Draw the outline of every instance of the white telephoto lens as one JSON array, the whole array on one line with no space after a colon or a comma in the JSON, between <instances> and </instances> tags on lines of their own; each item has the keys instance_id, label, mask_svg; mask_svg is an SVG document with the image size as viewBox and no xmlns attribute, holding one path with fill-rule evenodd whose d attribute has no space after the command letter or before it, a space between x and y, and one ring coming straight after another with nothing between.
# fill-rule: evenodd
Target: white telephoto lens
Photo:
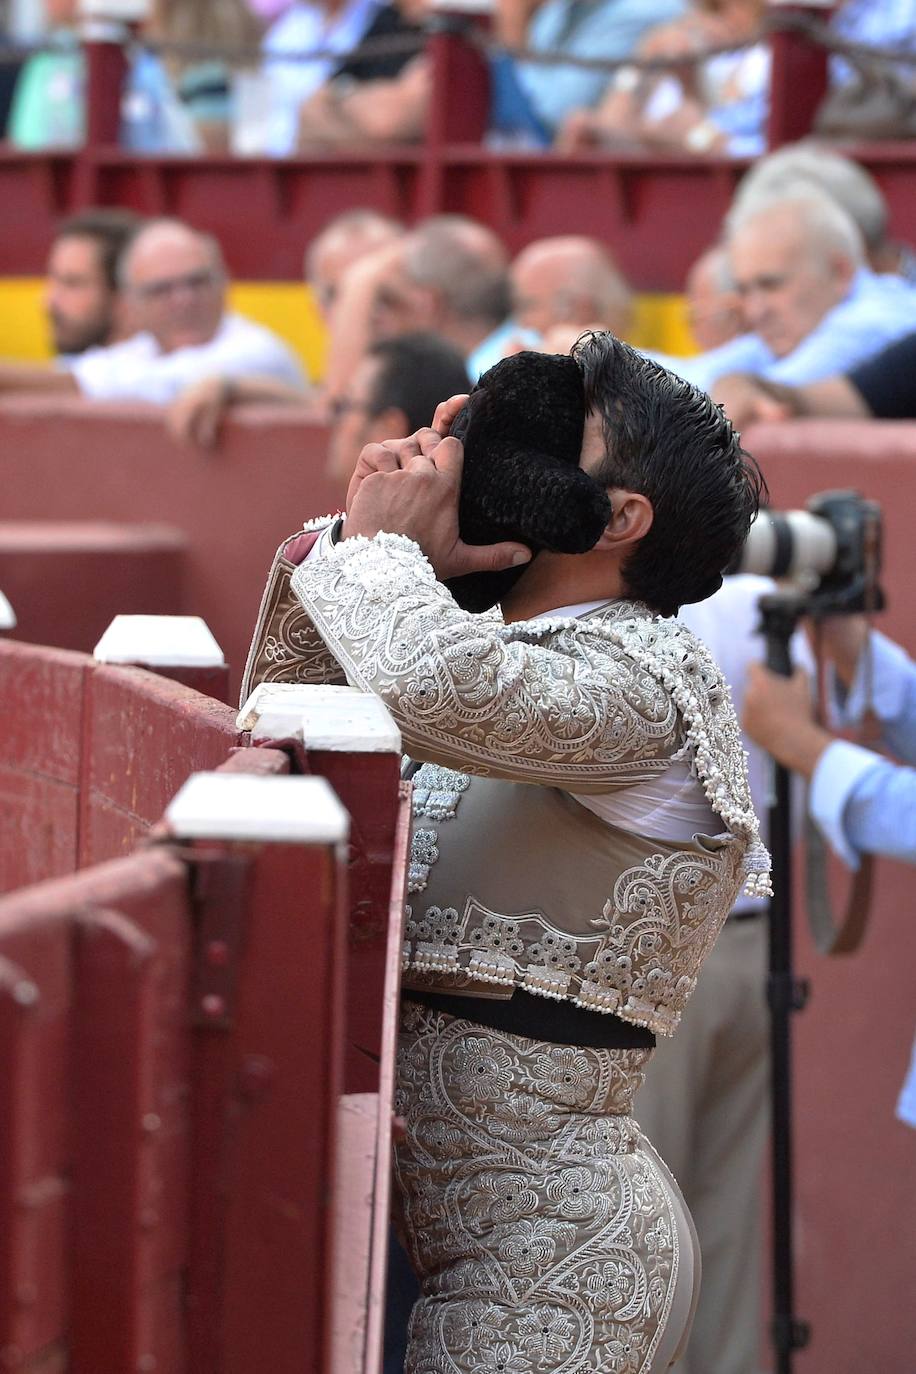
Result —
<instances>
[{"instance_id":1,"label":"white telephoto lens","mask_svg":"<svg viewBox=\"0 0 916 1374\"><path fill-rule=\"evenodd\" d=\"M834 530L828 521L801 510L782 512L763 510L752 525L742 553L739 570L779 578L820 578L834 566L837 553L837 543Z\"/></svg>"}]
</instances>

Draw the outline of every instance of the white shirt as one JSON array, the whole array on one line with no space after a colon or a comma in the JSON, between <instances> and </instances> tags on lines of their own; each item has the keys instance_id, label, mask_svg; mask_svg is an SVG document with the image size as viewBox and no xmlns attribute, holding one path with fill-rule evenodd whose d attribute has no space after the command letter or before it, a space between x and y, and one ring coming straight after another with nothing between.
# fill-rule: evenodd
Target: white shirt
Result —
<instances>
[{"instance_id":1,"label":"white shirt","mask_svg":"<svg viewBox=\"0 0 916 1374\"><path fill-rule=\"evenodd\" d=\"M92 349L65 362L84 395L95 400L135 400L167 405L191 384L211 376L265 376L299 387L305 385L302 369L288 346L268 329L239 315L226 313L214 337L209 342L163 353L153 335L144 331L118 344Z\"/></svg>"}]
</instances>

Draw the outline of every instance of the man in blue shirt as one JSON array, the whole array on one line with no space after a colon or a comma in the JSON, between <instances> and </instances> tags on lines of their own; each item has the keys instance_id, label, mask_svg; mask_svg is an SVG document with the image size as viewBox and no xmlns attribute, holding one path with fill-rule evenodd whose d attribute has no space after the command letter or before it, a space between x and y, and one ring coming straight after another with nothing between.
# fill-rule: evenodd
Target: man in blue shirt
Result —
<instances>
[{"instance_id":1,"label":"man in blue shirt","mask_svg":"<svg viewBox=\"0 0 916 1374\"><path fill-rule=\"evenodd\" d=\"M767 204L753 206L733 225L727 245L732 276L749 332L690 360L665 358L661 361L692 382L715 393L718 378L737 373L756 375L773 382L799 386L847 371L883 347L912 331L916 314L916 289L897 275L873 273L866 265L861 234L845 210L821 192L798 190Z\"/></svg>"},{"instance_id":2,"label":"man in blue shirt","mask_svg":"<svg viewBox=\"0 0 916 1374\"><path fill-rule=\"evenodd\" d=\"M916 768L899 766L867 749L835 737L814 721L810 687L803 671L784 679L757 665L751 665L744 705L744 730L782 764L809 779L809 811L831 845L849 866L857 869L861 853L871 853L916 863ZM909 765L916 764L916 665L901 648L870 628L863 616L824 621L823 644L833 660L844 698L839 708L842 722L855 723L869 707L880 723L884 744ZM916 1058L897 1109L903 1119L916 1127Z\"/></svg>"}]
</instances>

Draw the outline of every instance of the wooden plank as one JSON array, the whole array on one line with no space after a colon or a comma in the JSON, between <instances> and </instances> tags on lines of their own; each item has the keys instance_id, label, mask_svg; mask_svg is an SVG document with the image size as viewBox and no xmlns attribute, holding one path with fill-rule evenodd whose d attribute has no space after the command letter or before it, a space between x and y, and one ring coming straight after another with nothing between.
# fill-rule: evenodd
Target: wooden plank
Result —
<instances>
[{"instance_id":1,"label":"wooden plank","mask_svg":"<svg viewBox=\"0 0 916 1374\"><path fill-rule=\"evenodd\" d=\"M7 1368L38 1368L45 1353L63 1341L69 1321L69 1082L68 1021L70 985L69 933L62 922L36 919L13 925L4 913L0 915L0 1122L0 1357Z\"/></svg>"},{"instance_id":2,"label":"wooden plank","mask_svg":"<svg viewBox=\"0 0 916 1374\"><path fill-rule=\"evenodd\" d=\"M4 712L4 739L0 772L0 893L40 879L73 871L77 849L77 798L79 782L84 679L92 661L76 654L19 644L5 639L0 642L0 697Z\"/></svg>"},{"instance_id":3,"label":"wooden plank","mask_svg":"<svg viewBox=\"0 0 916 1374\"><path fill-rule=\"evenodd\" d=\"M249 1374L254 1368L289 1374L328 1369L331 1274L331 1209L334 1199L336 1104L341 1086L343 992L345 972L345 874L335 847L273 844L251 847L247 872L236 871L245 913L244 950L227 1024L200 1028L195 1042L195 1107L192 1212L193 1241L189 1282L189 1361L194 1374ZM198 843L189 852L213 853L213 847ZM244 854L245 846L231 846L226 853Z\"/></svg>"},{"instance_id":4,"label":"wooden plank","mask_svg":"<svg viewBox=\"0 0 916 1374\"><path fill-rule=\"evenodd\" d=\"M96 665L87 682L83 784L81 798L79 861L82 866L128 853L162 814L169 801L191 772L215 769L240 742L232 709L180 684L140 669Z\"/></svg>"},{"instance_id":5,"label":"wooden plank","mask_svg":"<svg viewBox=\"0 0 916 1374\"><path fill-rule=\"evenodd\" d=\"M187 874L183 864L165 849L152 849L131 858L27 889L0 900L0 958L17 967L39 993L34 1004L18 999L29 1013L10 1029L11 1002L0 1000L3 1059L14 1071L0 1075L0 1271L14 1276L1 1287L16 1300L4 1316L0 1349L33 1362L20 1367L50 1373L69 1336L74 1342L67 1369L122 1374L146 1368L165 1374L183 1374L183 1275L187 1259L188 1047L187 1005L189 937Z\"/></svg>"}]
</instances>

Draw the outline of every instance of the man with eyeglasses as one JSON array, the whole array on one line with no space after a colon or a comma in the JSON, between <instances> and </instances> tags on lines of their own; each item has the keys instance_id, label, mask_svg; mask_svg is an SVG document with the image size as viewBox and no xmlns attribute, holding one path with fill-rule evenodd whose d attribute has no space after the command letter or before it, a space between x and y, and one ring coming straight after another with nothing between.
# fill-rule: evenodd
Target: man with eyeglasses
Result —
<instances>
[{"instance_id":1,"label":"man with eyeglasses","mask_svg":"<svg viewBox=\"0 0 916 1374\"><path fill-rule=\"evenodd\" d=\"M226 309L227 277L218 242L176 220L159 219L146 224L132 239L119 262L118 279L132 334L121 343L90 349L56 367L0 365L0 391L21 390L83 395L86 399L140 401L169 406L191 385L216 376L229 389L236 378L263 377L305 392L302 370L289 348L268 329Z\"/></svg>"}]
</instances>

